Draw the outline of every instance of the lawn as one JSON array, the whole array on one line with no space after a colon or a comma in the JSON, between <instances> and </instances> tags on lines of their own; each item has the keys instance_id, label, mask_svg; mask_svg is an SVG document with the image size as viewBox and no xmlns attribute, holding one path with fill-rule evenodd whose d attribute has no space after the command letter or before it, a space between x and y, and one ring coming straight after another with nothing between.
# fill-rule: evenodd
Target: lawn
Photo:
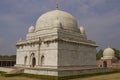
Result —
<instances>
[{"instance_id":1,"label":"lawn","mask_svg":"<svg viewBox=\"0 0 120 80\"><path fill-rule=\"evenodd\" d=\"M115 74L102 75L96 76L85 78L73 79L70 80L120 80L120 73L113 73Z\"/></svg>"},{"instance_id":2,"label":"lawn","mask_svg":"<svg viewBox=\"0 0 120 80\"><path fill-rule=\"evenodd\" d=\"M3 76L0 76L0 80L38 80L38 79L26 78L26 77L3 77ZM39 80L41 80L39 79Z\"/></svg>"},{"instance_id":3,"label":"lawn","mask_svg":"<svg viewBox=\"0 0 120 80\"><path fill-rule=\"evenodd\" d=\"M120 73L116 73L112 74L102 75L90 77L85 78L71 79L72 80L120 80ZM43 80L41 79L37 79L24 77L17 77L19 76L13 77L6 77L0 76L0 80Z\"/></svg>"}]
</instances>

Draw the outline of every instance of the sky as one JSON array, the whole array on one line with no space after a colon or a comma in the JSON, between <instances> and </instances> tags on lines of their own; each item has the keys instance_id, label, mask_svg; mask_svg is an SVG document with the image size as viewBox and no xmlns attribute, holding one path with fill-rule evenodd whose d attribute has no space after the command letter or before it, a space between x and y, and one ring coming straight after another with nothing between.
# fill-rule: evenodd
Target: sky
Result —
<instances>
[{"instance_id":1,"label":"sky","mask_svg":"<svg viewBox=\"0 0 120 80\"><path fill-rule=\"evenodd\" d=\"M16 54L16 43L20 38L25 39L28 29L31 25L35 26L36 24L37 19L44 13L55 9L57 2L59 5L59 9L67 12L71 14L75 17L77 21L79 26L84 25L84 26L88 39L95 41L99 47L97 48L99 49L103 49L109 46L120 50L120 0L0 0L0 55L12 55Z\"/></svg>"}]
</instances>

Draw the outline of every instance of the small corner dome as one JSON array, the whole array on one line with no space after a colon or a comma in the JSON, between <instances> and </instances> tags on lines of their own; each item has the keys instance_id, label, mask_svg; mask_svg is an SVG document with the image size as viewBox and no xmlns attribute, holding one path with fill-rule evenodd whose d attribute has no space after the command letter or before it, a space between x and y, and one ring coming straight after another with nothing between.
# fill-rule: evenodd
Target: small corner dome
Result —
<instances>
[{"instance_id":1,"label":"small corner dome","mask_svg":"<svg viewBox=\"0 0 120 80\"><path fill-rule=\"evenodd\" d=\"M85 30L83 26L80 26L80 32L81 34L85 34Z\"/></svg>"},{"instance_id":2,"label":"small corner dome","mask_svg":"<svg viewBox=\"0 0 120 80\"><path fill-rule=\"evenodd\" d=\"M61 24L63 29L71 30L74 31L78 31L77 24L77 22L75 18L70 14L64 11L58 10L54 10L52 11L47 12L39 17L36 23L36 29L35 27L36 30L34 31L38 31L42 29L53 28L54 26L54 24L59 24L60 21L60 25ZM55 20L59 19L58 20L58 21Z\"/></svg>"},{"instance_id":3,"label":"small corner dome","mask_svg":"<svg viewBox=\"0 0 120 80\"><path fill-rule=\"evenodd\" d=\"M30 26L28 32L29 33L33 33L35 30L34 26Z\"/></svg>"},{"instance_id":4,"label":"small corner dome","mask_svg":"<svg viewBox=\"0 0 120 80\"><path fill-rule=\"evenodd\" d=\"M103 53L103 57L115 57L115 52L111 47L110 49L109 47L105 49Z\"/></svg>"}]
</instances>

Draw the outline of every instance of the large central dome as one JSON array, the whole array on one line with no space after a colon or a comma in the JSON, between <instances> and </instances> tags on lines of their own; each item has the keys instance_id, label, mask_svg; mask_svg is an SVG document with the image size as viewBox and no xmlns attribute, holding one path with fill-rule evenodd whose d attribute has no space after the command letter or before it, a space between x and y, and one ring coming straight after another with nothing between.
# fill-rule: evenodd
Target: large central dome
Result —
<instances>
[{"instance_id":1,"label":"large central dome","mask_svg":"<svg viewBox=\"0 0 120 80\"><path fill-rule=\"evenodd\" d=\"M66 12L59 10L52 10L54 11L50 11L44 14L39 17L36 23L36 31L43 30L44 29L53 28L56 21L57 19L61 25L62 28L68 30L77 31L78 30L77 26L77 22L74 17L70 14Z\"/></svg>"}]
</instances>

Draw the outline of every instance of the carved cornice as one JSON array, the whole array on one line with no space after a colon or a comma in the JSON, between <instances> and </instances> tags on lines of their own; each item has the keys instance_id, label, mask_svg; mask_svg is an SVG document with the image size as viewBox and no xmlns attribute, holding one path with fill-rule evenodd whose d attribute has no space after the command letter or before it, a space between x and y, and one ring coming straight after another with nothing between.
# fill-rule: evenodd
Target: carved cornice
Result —
<instances>
[{"instance_id":1,"label":"carved cornice","mask_svg":"<svg viewBox=\"0 0 120 80\"><path fill-rule=\"evenodd\" d=\"M90 40L85 40L77 41L75 40L62 38L52 37L53 38L48 38L41 40L41 38L36 39L32 40L25 40L17 42L16 46L24 45L31 44L35 43L40 44L43 42L44 43L49 43L56 42L60 42L60 41L74 44L78 44L79 46L79 44L86 45L90 46L97 47L96 43Z\"/></svg>"},{"instance_id":2,"label":"carved cornice","mask_svg":"<svg viewBox=\"0 0 120 80\"><path fill-rule=\"evenodd\" d=\"M42 41L38 38L39 39L34 39L24 40L18 41L16 44L16 46L25 45L27 45L35 43L41 44Z\"/></svg>"},{"instance_id":3,"label":"carved cornice","mask_svg":"<svg viewBox=\"0 0 120 80\"><path fill-rule=\"evenodd\" d=\"M86 45L90 46L97 47L96 43L91 41L85 40L87 41L78 41L66 39L58 39L58 41L62 41L70 43L76 44L80 45L78 44Z\"/></svg>"}]
</instances>

